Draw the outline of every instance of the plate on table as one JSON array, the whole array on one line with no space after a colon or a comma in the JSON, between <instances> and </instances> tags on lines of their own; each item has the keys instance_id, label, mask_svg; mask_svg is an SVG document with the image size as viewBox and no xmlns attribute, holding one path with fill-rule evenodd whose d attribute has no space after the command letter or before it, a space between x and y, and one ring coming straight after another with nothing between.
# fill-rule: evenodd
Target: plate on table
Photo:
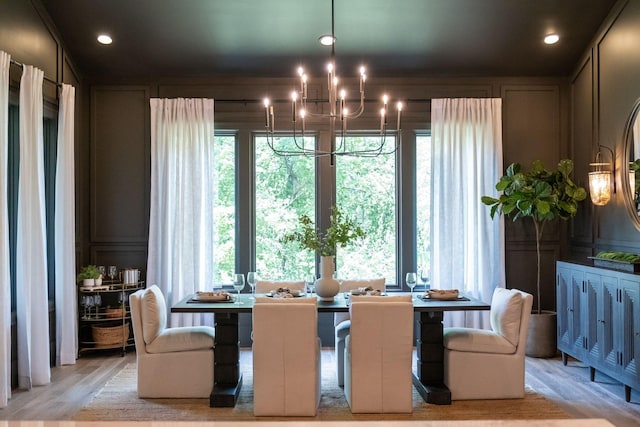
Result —
<instances>
[{"instance_id":1,"label":"plate on table","mask_svg":"<svg viewBox=\"0 0 640 427\"><path fill-rule=\"evenodd\" d=\"M428 290L422 297L422 299L427 300L451 301L462 300L468 300L466 297L460 296L458 290Z\"/></svg>"},{"instance_id":2,"label":"plate on table","mask_svg":"<svg viewBox=\"0 0 640 427\"><path fill-rule=\"evenodd\" d=\"M357 289L353 289L346 295L349 296L386 296L387 294L383 291L378 290L371 288L359 288Z\"/></svg>"},{"instance_id":3,"label":"plate on table","mask_svg":"<svg viewBox=\"0 0 640 427\"><path fill-rule=\"evenodd\" d=\"M192 297L192 301L199 302L220 302L220 303L233 301L233 297L229 293L225 292L205 292L199 291Z\"/></svg>"},{"instance_id":4,"label":"plate on table","mask_svg":"<svg viewBox=\"0 0 640 427\"><path fill-rule=\"evenodd\" d=\"M303 291L299 290L282 290L278 289L280 290L272 290L265 294L268 297L280 298L284 298L301 297L305 295Z\"/></svg>"}]
</instances>

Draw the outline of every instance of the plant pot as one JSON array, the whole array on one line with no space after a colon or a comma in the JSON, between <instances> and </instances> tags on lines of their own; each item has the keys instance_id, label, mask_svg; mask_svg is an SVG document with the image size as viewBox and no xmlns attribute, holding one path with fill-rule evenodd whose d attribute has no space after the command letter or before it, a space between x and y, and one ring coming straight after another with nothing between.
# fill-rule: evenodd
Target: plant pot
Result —
<instances>
[{"instance_id":1,"label":"plant pot","mask_svg":"<svg viewBox=\"0 0 640 427\"><path fill-rule=\"evenodd\" d=\"M95 284L95 279L83 279L83 287L93 287Z\"/></svg>"},{"instance_id":2,"label":"plant pot","mask_svg":"<svg viewBox=\"0 0 640 427\"><path fill-rule=\"evenodd\" d=\"M557 349L557 316L556 312L548 311L541 311L540 315L536 312L531 314L529 321L525 353L527 356L539 358L547 358L555 356Z\"/></svg>"},{"instance_id":3,"label":"plant pot","mask_svg":"<svg viewBox=\"0 0 640 427\"><path fill-rule=\"evenodd\" d=\"M100 278L96 279L94 279L95 286L101 286L102 284L102 279Z\"/></svg>"},{"instance_id":4,"label":"plant pot","mask_svg":"<svg viewBox=\"0 0 640 427\"><path fill-rule=\"evenodd\" d=\"M332 301L339 291L339 282L333 278L334 268L334 258L331 256L322 256L320 262L321 277L315 281L315 289L318 296L322 301Z\"/></svg>"}]
</instances>

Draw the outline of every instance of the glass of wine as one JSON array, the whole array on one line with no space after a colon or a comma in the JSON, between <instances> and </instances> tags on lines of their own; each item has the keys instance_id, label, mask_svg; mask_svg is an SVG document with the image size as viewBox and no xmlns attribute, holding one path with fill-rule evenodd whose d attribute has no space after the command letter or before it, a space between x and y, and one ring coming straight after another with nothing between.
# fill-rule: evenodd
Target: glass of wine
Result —
<instances>
[{"instance_id":1,"label":"glass of wine","mask_svg":"<svg viewBox=\"0 0 640 427\"><path fill-rule=\"evenodd\" d=\"M250 298L250 299L255 300L255 288L258 278L257 273L252 271L247 273L247 281L252 290L252 294Z\"/></svg>"},{"instance_id":2,"label":"glass of wine","mask_svg":"<svg viewBox=\"0 0 640 427\"><path fill-rule=\"evenodd\" d=\"M236 288L237 294L237 298L236 305L240 305L243 304L240 300L240 292L245 286L245 279L244 274L240 273L234 275L234 279L233 286L235 290Z\"/></svg>"},{"instance_id":3,"label":"glass of wine","mask_svg":"<svg viewBox=\"0 0 640 427\"><path fill-rule=\"evenodd\" d=\"M416 285L417 279L417 274L414 272L408 272L410 273L406 273L406 278L405 278L407 286L409 287L411 291L411 296L413 300L413 290Z\"/></svg>"}]
</instances>

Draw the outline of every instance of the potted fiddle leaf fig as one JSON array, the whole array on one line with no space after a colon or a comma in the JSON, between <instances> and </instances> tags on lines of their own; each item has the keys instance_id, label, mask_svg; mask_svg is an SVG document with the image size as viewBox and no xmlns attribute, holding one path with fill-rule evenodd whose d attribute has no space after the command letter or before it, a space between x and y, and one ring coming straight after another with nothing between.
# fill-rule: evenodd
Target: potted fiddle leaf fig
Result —
<instances>
[{"instance_id":1,"label":"potted fiddle leaf fig","mask_svg":"<svg viewBox=\"0 0 640 427\"><path fill-rule=\"evenodd\" d=\"M562 159L555 170L547 170L539 160L534 161L528 170L524 171L518 163L511 164L496 185L496 189L502 194L497 198L486 196L481 197L482 203L491 207L490 215L493 219L497 215L503 214L515 221L527 218L531 219L535 228L537 263L536 297L537 305L530 318L527 341L526 355L536 357L552 357L556 351L556 313L541 310L541 285L540 281L541 263L540 244L545 225L550 221L558 219L567 220L575 216L579 202L585 199L587 194L585 189L575 184L570 175L573 169L573 162L569 159Z\"/></svg>"}]
</instances>

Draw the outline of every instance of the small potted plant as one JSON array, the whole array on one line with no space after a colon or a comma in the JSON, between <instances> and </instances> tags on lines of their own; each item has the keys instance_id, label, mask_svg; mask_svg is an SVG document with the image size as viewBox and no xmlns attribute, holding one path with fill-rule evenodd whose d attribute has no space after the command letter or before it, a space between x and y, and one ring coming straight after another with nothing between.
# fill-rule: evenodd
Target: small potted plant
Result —
<instances>
[{"instance_id":1,"label":"small potted plant","mask_svg":"<svg viewBox=\"0 0 640 427\"><path fill-rule=\"evenodd\" d=\"M87 265L81 269L77 276L77 280L83 282L83 287L92 287L95 285L99 286L101 283L101 275L99 270L97 266L93 265Z\"/></svg>"},{"instance_id":2,"label":"small potted plant","mask_svg":"<svg viewBox=\"0 0 640 427\"><path fill-rule=\"evenodd\" d=\"M306 214L299 217L300 229L286 235L280 240L284 243L295 242L303 249L312 250L320 256L320 263L321 277L316 282L316 291L319 297L323 300L331 301L339 291L339 283L333 278L334 266L334 259L338 246L344 248L351 242L365 237L367 235L354 220L345 216L334 206L331 211L330 220L330 226L324 233L316 228L312 221Z\"/></svg>"}]
</instances>

